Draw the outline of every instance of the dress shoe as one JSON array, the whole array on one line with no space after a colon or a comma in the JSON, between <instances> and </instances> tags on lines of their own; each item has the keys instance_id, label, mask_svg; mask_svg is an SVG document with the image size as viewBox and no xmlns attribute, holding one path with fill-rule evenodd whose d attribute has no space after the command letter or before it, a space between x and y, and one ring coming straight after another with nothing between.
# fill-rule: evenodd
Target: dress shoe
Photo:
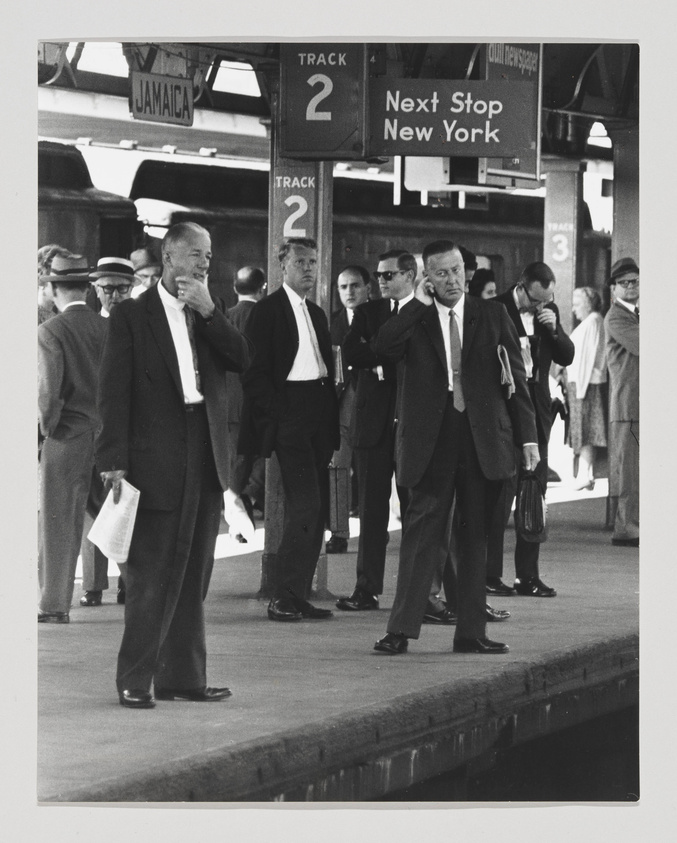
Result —
<instances>
[{"instance_id":1,"label":"dress shoe","mask_svg":"<svg viewBox=\"0 0 677 843\"><path fill-rule=\"evenodd\" d=\"M494 609L488 604L486 604L486 615L487 621L491 622L495 622L507 620L510 616L510 612L505 610Z\"/></svg>"},{"instance_id":2,"label":"dress shoe","mask_svg":"<svg viewBox=\"0 0 677 843\"><path fill-rule=\"evenodd\" d=\"M347 552L348 546L348 539L332 534L330 538L326 543L325 549L327 554L335 554Z\"/></svg>"},{"instance_id":3,"label":"dress shoe","mask_svg":"<svg viewBox=\"0 0 677 843\"><path fill-rule=\"evenodd\" d=\"M297 621L302 620L303 615L290 600L282 598L271 600L267 608L268 618L272 620L285 622L290 621Z\"/></svg>"},{"instance_id":4,"label":"dress shoe","mask_svg":"<svg viewBox=\"0 0 677 843\"><path fill-rule=\"evenodd\" d=\"M132 708L151 708L155 707L155 701L151 693L146 691L133 689L134 690L124 690L119 693L119 701L122 706Z\"/></svg>"},{"instance_id":5,"label":"dress shoe","mask_svg":"<svg viewBox=\"0 0 677 843\"><path fill-rule=\"evenodd\" d=\"M295 597L292 598L292 602L298 612L306 619L326 619L333 617L333 613L330 609L325 609L314 606L309 602Z\"/></svg>"},{"instance_id":6,"label":"dress shoe","mask_svg":"<svg viewBox=\"0 0 677 843\"><path fill-rule=\"evenodd\" d=\"M68 612L45 612L38 610L38 623L68 624L70 621Z\"/></svg>"},{"instance_id":7,"label":"dress shoe","mask_svg":"<svg viewBox=\"0 0 677 843\"><path fill-rule=\"evenodd\" d=\"M373 649L391 655L406 653L408 646L408 639L403 633L393 633L389 632L381 639L377 640Z\"/></svg>"},{"instance_id":8,"label":"dress shoe","mask_svg":"<svg viewBox=\"0 0 677 843\"><path fill-rule=\"evenodd\" d=\"M639 537L635 538L621 539L614 538L613 537L611 541L612 545L616 546L639 547Z\"/></svg>"},{"instance_id":9,"label":"dress shoe","mask_svg":"<svg viewBox=\"0 0 677 843\"><path fill-rule=\"evenodd\" d=\"M81 597L79 602L81 606L92 607L102 605L102 591L85 591L85 594Z\"/></svg>"},{"instance_id":10,"label":"dress shoe","mask_svg":"<svg viewBox=\"0 0 677 843\"><path fill-rule=\"evenodd\" d=\"M555 597L557 593L556 590L547 586L539 578L530 578L522 580L518 579L515 580L514 585L517 594L524 596L545 597Z\"/></svg>"},{"instance_id":11,"label":"dress shoe","mask_svg":"<svg viewBox=\"0 0 677 843\"><path fill-rule=\"evenodd\" d=\"M483 638L458 638L454 640L453 647L453 651L461 653L489 654L500 654L509 652L509 646L503 643L495 642L485 637Z\"/></svg>"},{"instance_id":12,"label":"dress shoe","mask_svg":"<svg viewBox=\"0 0 677 843\"><path fill-rule=\"evenodd\" d=\"M155 689L155 695L156 699L164 701L186 701L201 702L220 701L233 695L229 688L217 688L205 687L201 689L188 689L184 690L167 688L163 689Z\"/></svg>"},{"instance_id":13,"label":"dress shoe","mask_svg":"<svg viewBox=\"0 0 677 843\"><path fill-rule=\"evenodd\" d=\"M426 624L434 624L455 625L457 622L457 615L448 608L445 608L436 612L430 610L425 612L422 623Z\"/></svg>"},{"instance_id":14,"label":"dress shoe","mask_svg":"<svg viewBox=\"0 0 677 843\"><path fill-rule=\"evenodd\" d=\"M515 589L502 582L501 577L488 577L486 581L486 593L488 594L500 596L514 596L516 593Z\"/></svg>"},{"instance_id":15,"label":"dress shoe","mask_svg":"<svg viewBox=\"0 0 677 843\"><path fill-rule=\"evenodd\" d=\"M376 596L360 589L356 588L352 595L348 597L342 597L336 602L336 606L340 609L346 611L361 611L375 609L379 609L379 601Z\"/></svg>"}]
</instances>

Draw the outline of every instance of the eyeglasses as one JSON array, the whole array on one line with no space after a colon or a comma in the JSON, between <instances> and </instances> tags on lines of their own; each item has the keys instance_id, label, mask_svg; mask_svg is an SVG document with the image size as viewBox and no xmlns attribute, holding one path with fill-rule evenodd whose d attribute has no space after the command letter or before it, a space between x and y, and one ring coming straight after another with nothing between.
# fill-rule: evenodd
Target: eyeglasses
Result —
<instances>
[{"instance_id":1,"label":"eyeglasses","mask_svg":"<svg viewBox=\"0 0 677 843\"><path fill-rule=\"evenodd\" d=\"M639 286L639 277L635 278L625 279L622 280L618 279L614 282L619 286L626 288L632 285Z\"/></svg>"},{"instance_id":2,"label":"eyeglasses","mask_svg":"<svg viewBox=\"0 0 677 843\"><path fill-rule=\"evenodd\" d=\"M374 278L378 281L382 276L385 281L390 281L394 276L398 274L402 274L407 271L399 270L394 271L382 271L384 272L374 271Z\"/></svg>"},{"instance_id":3,"label":"eyeglasses","mask_svg":"<svg viewBox=\"0 0 677 843\"><path fill-rule=\"evenodd\" d=\"M129 284L125 284L121 285L102 285L98 287L107 295L111 296L116 292L121 295L125 295L129 292L133 285Z\"/></svg>"},{"instance_id":4,"label":"eyeglasses","mask_svg":"<svg viewBox=\"0 0 677 843\"><path fill-rule=\"evenodd\" d=\"M545 300L540 300L535 298L531 296L526 286L521 284L521 288L525 294L527 298L530 303L529 309L536 309L550 303L554 300L554 294L552 294Z\"/></svg>"}]
</instances>

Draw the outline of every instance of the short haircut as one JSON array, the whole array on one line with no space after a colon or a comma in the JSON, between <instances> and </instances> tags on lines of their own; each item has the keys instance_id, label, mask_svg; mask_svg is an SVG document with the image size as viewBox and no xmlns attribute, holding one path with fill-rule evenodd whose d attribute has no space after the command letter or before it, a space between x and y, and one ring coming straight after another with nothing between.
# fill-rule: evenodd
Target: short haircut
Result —
<instances>
[{"instance_id":1,"label":"short haircut","mask_svg":"<svg viewBox=\"0 0 677 843\"><path fill-rule=\"evenodd\" d=\"M396 259L398 269L402 271L413 271L415 279L418 273L418 265L414 256L405 250L397 249L392 249L380 255L379 256L379 262L392 259Z\"/></svg>"},{"instance_id":2,"label":"short haircut","mask_svg":"<svg viewBox=\"0 0 677 843\"><path fill-rule=\"evenodd\" d=\"M423 264L425 265L430 257L440 254L444 254L451 251L460 251L459 247L452 241L448 240L437 240L425 246L422 255Z\"/></svg>"},{"instance_id":3,"label":"short haircut","mask_svg":"<svg viewBox=\"0 0 677 843\"><path fill-rule=\"evenodd\" d=\"M477 260L475 255L468 249L462 246L458 246L458 250L460 251L464 264L464 268L467 270L477 270Z\"/></svg>"},{"instance_id":4,"label":"short haircut","mask_svg":"<svg viewBox=\"0 0 677 843\"><path fill-rule=\"evenodd\" d=\"M551 268L545 262L537 261L529 264L525 267L520 278L520 282L529 288L533 283L538 282L545 289L556 283L556 278Z\"/></svg>"},{"instance_id":5,"label":"short haircut","mask_svg":"<svg viewBox=\"0 0 677 843\"><path fill-rule=\"evenodd\" d=\"M90 285L89 279L86 279L81 282L66 282L52 281L50 282L54 288L59 288L67 292L70 291L85 292L89 289Z\"/></svg>"},{"instance_id":6,"label":"short haircut","mask_svg":"<svg viewBox=\"0 0 677 843\"><path fill-rule=\"evenodd\" d=\"M348 265L341 270L339 274L340 275L347 272L356 275L360 276L365 286L369 286L371 278L369 273L367 269L360 265Z\"/></svg>"},{"instance_id":7,"label":"short haircut","mask_svg":"<svg viewBox=\"0 0 677 843\"><path fill-rule=\"evenodd\" d=\"M486 285L491 282L495 282L495 278L493 270L485 268L477 269L473 277L468 283L468 293L473 296L480 297Z\"/></svg>"},{"instance_id":8,"label":"short haircut","mask_svg":"<svg viewBox=\"0 0 677 843\"><path fill-rule=\"evenodd\" d=\"M164 255L169 249L186 238L189 234L198 233L203 233L209 237L209 232L202 226L194 222L180 222L170 227L161 243L162 254Z\"/></svg>"},{"instance_id":9,"label":"short haircut","mask_svg":"<svg viewBox=\"0 0 677 843\"><path fill-rule=\"evenodd\" d=\"M238 270L234 284L235 291L239 294L244 295L257 293L261 289L265 283L265 274L261 268L250 266L246 266Z\"/></svg>"},{"instance_id":10,"label":"short haircut","mask_svg":"<svg viewBox=\"0 0 677 843\"><path fill-rule=\"evenodd\" d=\"M595 288L588 286L583 286L579 287L576 287L574 291L578 290L584 294L588 300L592 311L595 312L600 312L602 307L602 301L601 296Z\"/></svg>"},{"instance_id":11,"label":"short haircut","mask_svg":"<svg viewBox=\"0 0 677 843\"><path fill-rule=\"evenodd\" d=\"M317 251L317 242L312 238L296 237L294 238L289 238L283 242L278 251L278 258L281 264L293 246L297 246Z\"/></svg>"}]
</instances>

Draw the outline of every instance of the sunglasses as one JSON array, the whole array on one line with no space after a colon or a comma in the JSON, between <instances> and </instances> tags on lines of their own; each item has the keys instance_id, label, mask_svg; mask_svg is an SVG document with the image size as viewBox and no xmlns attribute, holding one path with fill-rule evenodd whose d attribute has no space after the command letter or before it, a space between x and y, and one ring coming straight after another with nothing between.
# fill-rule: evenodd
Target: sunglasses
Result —
<instances>
[{"instance_id":1,"label":"sunglasses","mask_svg":"<svg viewBox=\"0 0 677 843\"><path fill-rule=\"evenodd\" d=\"M382 277L384 280L389 281L397 274L402 274L406 271L400 270L394 271L382 271L384 272L374 271L373 276L378 281Z\"/></svg>"},{"instance_id":2,"label":"sunglasses","mask_svg":"<svg viewBox=\"0 0 677 843\"><path fill-rule=\"evenodd\" d=\"M127 294L133 285L131 284L125 284L121 285L107 285L98 287L105 293L112 296L116 292L122 295Z\"/></svg>"}]
</instances>

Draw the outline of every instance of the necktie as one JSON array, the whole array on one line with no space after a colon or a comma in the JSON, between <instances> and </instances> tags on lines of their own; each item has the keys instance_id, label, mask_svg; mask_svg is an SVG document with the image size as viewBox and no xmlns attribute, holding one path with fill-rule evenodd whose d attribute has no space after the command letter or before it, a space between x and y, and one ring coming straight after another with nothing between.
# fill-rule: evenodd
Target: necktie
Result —
<instances>
[{"instance_id":1,"label":"necktie","mask_svg":"<svg viewBox=\"0 0 677 843\"><path fill-rule=\"evenodd\" d=\"M399 305L399 301L395 299L393 308L391 310L391 315L395 315L398 313Z\"/></svg>"},{"instance_id":2,"label":"necktie","mask_svg":"<svg viewBox=\"0 0 677 843\"><path fill-rule=\"evenodd\" d=\"M462 370L461 362L462 360L462 350L460 336L455 314L452 309L449 314L450 322L450 342L453 384L452 382L454 408L461 413L465 410L465 404L461 380Z\"/></svg>"},{"instance_id":3,"label":"necktie","mask_svg":"<svg viewBox=\"0 0 677 843\"><path fill-rule=\"evenodd\" d=\"M195 319L193 310L188 306L184 306L184 311L188 336L191 348L197 390L202 393L201 380L199 369L197 351L195 337Z\"/></svg>"},{"instance_id":4,"label":"necktie","mask_svg":"<svg viewBox=\"0 0 677 843\"><path fill-rule=\"evenodd\" d=\"M638 322L639 320L639 307L637 306L635 306L635 312L637 316Z\"/></svg>"},{"instance_id":5,"label":"necktie","mask_svg":"<svg viewBox=\"0 0 677 843\"><path fill-rule=\"evenodd\" d=\"M316 334L309 314L305 300L302 300L302 309L308 329L315 359L317 365L320 379L327 376L327 370L320 352Z\"/></svg>"}]
</instances>

